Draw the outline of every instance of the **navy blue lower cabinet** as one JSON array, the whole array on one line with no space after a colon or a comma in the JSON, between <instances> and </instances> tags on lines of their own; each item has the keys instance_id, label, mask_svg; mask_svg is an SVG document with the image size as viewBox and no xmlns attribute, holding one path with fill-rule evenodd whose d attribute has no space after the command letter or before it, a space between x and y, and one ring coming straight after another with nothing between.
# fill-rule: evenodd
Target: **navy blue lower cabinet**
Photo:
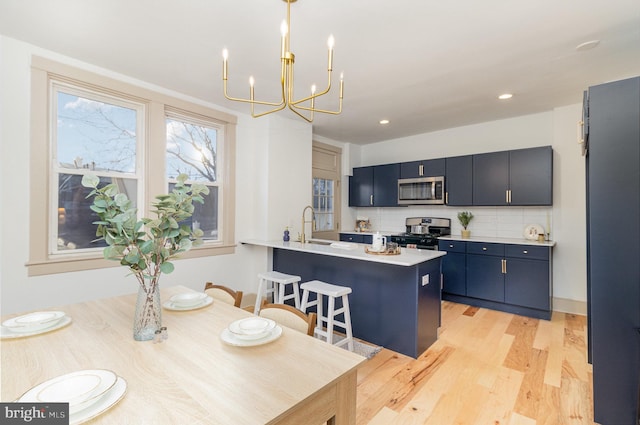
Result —
<instances>
[{"instance_id":1,"label":"navy blue lower cabinet","mask_svg":"<svg viewBox=\"0 0 640 425\"><path fill-rule=\"evenodd\" d=\"M325 282L352 288L349 300L353 333L354 337L376 344L397 352L416 358L437 340L437 334L440 323L441 293L440 287L441 265L441 257L411 266L403 266L274 248L273 253L273 269L285 273L301 276L303 282L317 279ZM430 276L427 283L421 278L426 275Z\"/></svg>"},{"instance_id":2,"label":"navy blue lower cabinet","mask_svg":"<svg viewBox=\"0 0 640 425\"><path fill-rule=\"evenodd\" d=\"M438 249L441 251L446 251L447 255L443 257L442 261L443 279L443 293L466 296L466 242L454 241L439 241L439 245Z\"/></svg>"},{"instance_id":3,"label":"navy blue lower cabinet","mask_svg":"<svg viewBox=\"0 0 640 425\"><path fill-rule=\"evenodd\" d=\"M476 298L499 302L504 302L504 274L502 273L503 261L503 257L476 255L467 255L467 296Z\"/></svg>"},{"instance_id":4,"label":"navy blue lower cabinet","mask_svg":"<svg viewBox=\"0 0 640 425\"><path fill-rule=\"evenodd\" d=\"M462 254L449 252L449 245L465 243L458 241L440 240L438 249L448 251L443 260L443 299L547 320L551 318L552 278L552 259L550 246L470 242L466 242L466 269L462 271L462 260L453 256ZM461 293L460 286L446 285L457 281L463 273L466 277L465 285L466 293Z\"/></svg>"}]
</instances>

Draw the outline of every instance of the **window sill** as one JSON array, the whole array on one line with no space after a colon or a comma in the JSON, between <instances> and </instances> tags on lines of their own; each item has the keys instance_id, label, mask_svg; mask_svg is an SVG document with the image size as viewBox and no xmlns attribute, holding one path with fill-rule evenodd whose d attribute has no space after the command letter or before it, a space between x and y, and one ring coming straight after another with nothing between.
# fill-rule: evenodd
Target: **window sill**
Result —
<instances>
[{"instance_id":1,"label":"window sill","mask_svg":"<svg viewBox=\"0 0 640 425\"><path fill-rule=\"evenodd\" d=\"M42 261L38 260L30 260L26 265L28 272L28 276L39 276L79 271L99 269L114 267L121 267L119 263L115 261L105 260L100 254L96 255L71 256L71 255L60 258L51 258ZM181 255L177 260L221 255L234 254L236 244L232 245L226 245L204 246L194 248L188 252Z\"/></svg>"}]
</instances>

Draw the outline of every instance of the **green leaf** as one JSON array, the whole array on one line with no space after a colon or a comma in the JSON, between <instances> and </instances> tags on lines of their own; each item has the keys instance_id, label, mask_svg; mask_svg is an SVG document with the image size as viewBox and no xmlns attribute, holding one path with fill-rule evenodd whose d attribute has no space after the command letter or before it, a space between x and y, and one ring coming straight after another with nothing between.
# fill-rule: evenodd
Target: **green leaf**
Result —
<instances>
[{"instance_id":1,"label":"green leaf","mask_svg":"<svg viewBox=\"0 0 640 425\"><path fill-rule=\"evenodd\" d=\"M92 174L87 174L82 177L81 184L85 187L91 188L95 188L98 186L99 182L100 181L98 177Z\"/></svg>"},{"instance_id":2,"label":"green leaf","mask_svg":"<svg viewBox=\"0 0 640 425\"><path fill-rule=\"evenodd\" d=\"M160 269L162 273L168 274L174 271L174 266L172 263L168 262L165 262L160 265Z\"/></svg>"}]
</instances>

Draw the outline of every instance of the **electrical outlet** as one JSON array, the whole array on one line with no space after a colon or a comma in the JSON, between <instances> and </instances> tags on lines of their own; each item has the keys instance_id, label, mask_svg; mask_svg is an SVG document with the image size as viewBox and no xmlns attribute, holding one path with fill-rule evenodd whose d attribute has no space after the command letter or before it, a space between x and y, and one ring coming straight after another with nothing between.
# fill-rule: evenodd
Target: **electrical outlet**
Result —
<instances>
[{"instance_id":1,"label":"electrical outlet","mask_svg":"<svg viewBox=\"0 0 640 425\"><path fill-rule=\"evenodd\" d=\"M428 284L429 284L429 274L422 276L422 286L424 286Z\"/></svg>"}]
</instances>

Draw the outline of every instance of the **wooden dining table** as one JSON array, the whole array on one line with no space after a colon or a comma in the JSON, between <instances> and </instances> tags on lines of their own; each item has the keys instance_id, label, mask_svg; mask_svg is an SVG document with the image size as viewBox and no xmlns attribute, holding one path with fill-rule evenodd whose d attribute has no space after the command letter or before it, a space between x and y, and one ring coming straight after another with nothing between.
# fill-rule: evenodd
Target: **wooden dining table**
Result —
<instances>
[{"instance_id":1,"label":"wooden dining table","mask_svg":"<svg viewBox=\"0 0 640 425\"><path fill-rule=\"evenodd\" d=\"M1 401L6 402L15 400L32 387L57 376L85 369L108 369L126 380L127 388L124 397L115 405L89 422L99 424L165 424L169 425L190 424L255 425L264 424L317 425L328 423L332 425L355 425L357 367L367 359L361 356L285 327L279 338L262 346L236 346L225 343L220 334L234 320L250 317L251 313L216 300L206 307L188 311L162 310L162 324L167 327L168 338L160 343L135 341L131 335L136 294L51 308L63 311L73 319L69 325L54 331L34 336L0 340L1 372ZM161 289L163 303L175 294L192 291L186 287L175 286ZM3 321L16 315L2 317Z\"/></svg>"}]
</instances>

